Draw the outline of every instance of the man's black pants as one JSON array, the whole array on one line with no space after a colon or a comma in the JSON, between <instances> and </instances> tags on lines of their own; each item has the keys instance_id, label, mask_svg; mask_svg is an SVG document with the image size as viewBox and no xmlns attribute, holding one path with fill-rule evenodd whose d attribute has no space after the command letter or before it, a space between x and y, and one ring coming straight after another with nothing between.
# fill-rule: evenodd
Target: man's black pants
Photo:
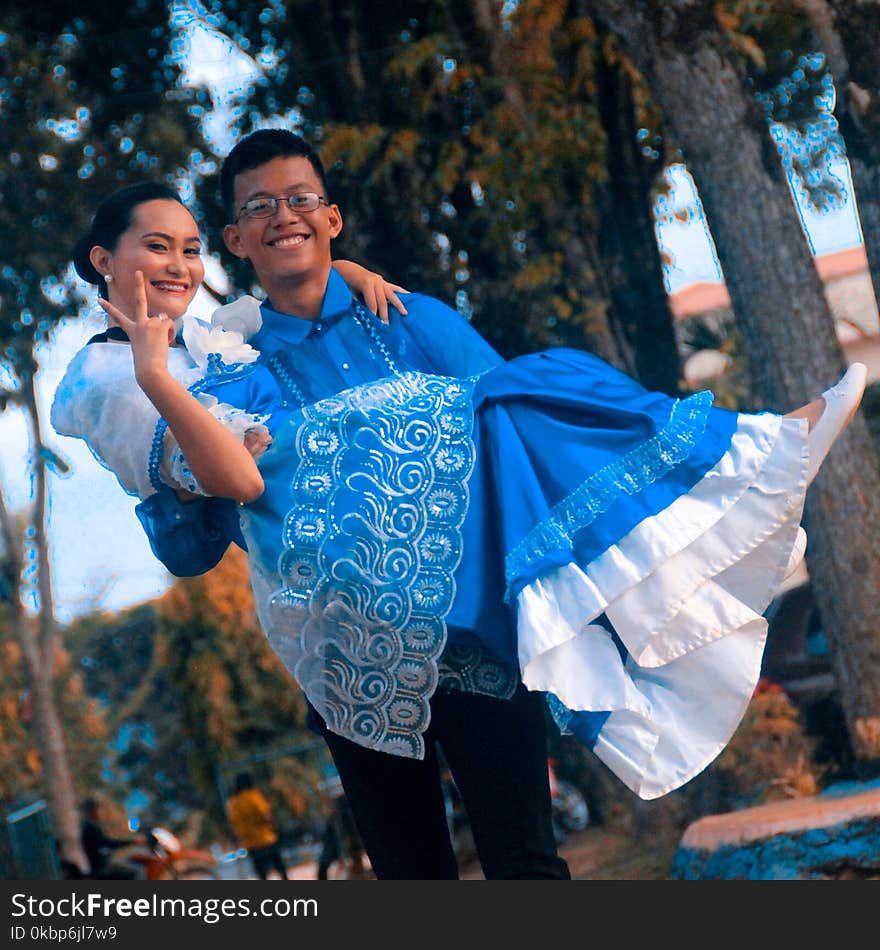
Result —
<instances>
[{"instance_id":1,"label":"man's black pants","mask_svg":"<svg viewBox=\"0 0 880 950\"><path fill-rule=\"evenodd\" d=\"M489 879L570 879L568 867L558 855L552 827L543 695L527 691L521 683L511 701L440 688L431 700L432 721L425 735L425 759L415 760L368 750L319 726L329 748L374 871L378 879L457 879L458 869L449 834L435 740L441 748L465 805L485 878Z\"/></svg>"}]
</instances>

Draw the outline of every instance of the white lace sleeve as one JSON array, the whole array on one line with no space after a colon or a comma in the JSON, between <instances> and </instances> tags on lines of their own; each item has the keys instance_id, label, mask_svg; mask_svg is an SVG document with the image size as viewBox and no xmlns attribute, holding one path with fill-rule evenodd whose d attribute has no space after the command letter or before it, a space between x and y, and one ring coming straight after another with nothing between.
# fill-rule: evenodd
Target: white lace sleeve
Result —
<instances>
[{"instance_id":1,"label":"white lace sleeve","mask_svg":"<svg viewBox=\"0 0 880 950\"><path fill-rule=\"evenodd\" d=\"M149 480L148 464L151 446L159 416L155 408L140 388L135 378L130 346L124 342L109 341L87 345L73 358L55 394L50 415L51 424L58 433L83 439L100 463L113 472L126 492L144 499L156 492ZM182 347L169 349L169 370L178 381L188 387L201 377L201 371Z\"/></svg>"},{"instance_id":2,"label":"white lace sleeve","mask_svg":"<svg viewBox=\"0 0 880 950\"><path fill-rule=\"evenodd\" d=\"M207 393L201 393L197 397L224 426L243 441L247 432L254 431L268 438L269 432L264 423L268 418L268 414L264 415L250 413L225 403L219 403L215 397ZM170 433L166 433L163 464L160 469L162 480L196 494L207 495L190 469L186 459L176 441Z\"/></svg>"}]
</instances>

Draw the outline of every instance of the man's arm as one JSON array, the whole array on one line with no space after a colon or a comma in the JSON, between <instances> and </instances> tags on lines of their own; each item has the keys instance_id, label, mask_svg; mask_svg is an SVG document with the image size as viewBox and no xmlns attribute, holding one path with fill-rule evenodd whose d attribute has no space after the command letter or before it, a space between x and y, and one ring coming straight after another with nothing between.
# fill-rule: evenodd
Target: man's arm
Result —
<instances>
[{"instance_id":1,"label":"man's arm","mask_svg":"<svg viewBox=\"0 0 880 950\"><path fill-rule=\"evenodd\" d=\"M100 826L93 822L87 824L82 835L84 850L97 850L101 849L109 851L137 843L138 839L134 837L124 838L115 838L106 834Z\"/></svg>"}]
</instances>

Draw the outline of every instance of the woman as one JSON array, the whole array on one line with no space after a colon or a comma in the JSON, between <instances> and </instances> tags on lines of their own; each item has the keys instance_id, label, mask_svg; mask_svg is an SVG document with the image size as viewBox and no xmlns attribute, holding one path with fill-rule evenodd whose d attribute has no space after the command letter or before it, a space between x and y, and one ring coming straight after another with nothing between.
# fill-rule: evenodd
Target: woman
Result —
<instances>
[{"instance_id":1,"label":"woman","mask_svg":"<svg viewBox=\"0 0 880 950\"><path fill-rule=\"evenodd\" d=\"M761 615L781 581L803 557L802 509L805 491L833 442L856 412L865 383L865 367L855 363L836 387L787 416L742 414L713 408L711 392L678 401L652 392L588 354L562 349L524 356L465 381L405 370L310 405L284 406L274 380L245 339L260 329L260 308L247 298L215 312L212 329L185 319L186 372L179 368L173 321L160 308L186 294L196 275L144 272L133 253L123 259L135 272L114 274L134 304L101 303L129 340L134 364L84 379L76 366L60 388L52 412L57 430L84 438L120 477L136 453L139 494L172 484L176 491L238 499L260 620L274 648L331 730L369 748L419 759L443 649L478 645L499 659L497 675L521 678L529 689L545 693L560 729L576 734L641 798L656 798L690 780L721 751L744 713L758 677L767 626ZM142 206L136 233L172 237L185 258L193 228L175 208ZM118 412L123 390L153 408ZM92 248L95 267L120 263ZM72 421L68 403L90 404Z\"/></svg>"},{"instance_id":2,"label":"woman","mask_svg":"<svg viewBox=\"0 0 880 950\"><path fill-rule=\"evenodd\" d=\"M147 182L126 187L108 197L99 207L88 233L78 242L72 258L79 277L98 288L102 305L105 301L127 313L133 313L141 279L134 274L141 271L148 315L161 316L170 347L166 364L179 380L190 386L202 373L181 344L179 328L203 280L202 243L196 222L174 190L162 184ZM149 401L133 383L130 352L127 346L87 346L74 358L67 381L72 387L53 409L59 425L75 427L94 412L100 414L90 446L101 462L106 451L115 459L114 471L127 493L147 498L155 489L146 478L147 470L138 439L145 430L152 431L158 417ZM334 265L353 290L361 294L367 307L387 323L389 302L404 314L406 310L396 293L405 291L350 261L336 261ZM124 416L131 430L123 436L131 455L110 444L119 433L103 421L104 414ZM109 330L92 338L88 343L129 343L120 328L111 326Z\"/></svg>"}]
</instances>

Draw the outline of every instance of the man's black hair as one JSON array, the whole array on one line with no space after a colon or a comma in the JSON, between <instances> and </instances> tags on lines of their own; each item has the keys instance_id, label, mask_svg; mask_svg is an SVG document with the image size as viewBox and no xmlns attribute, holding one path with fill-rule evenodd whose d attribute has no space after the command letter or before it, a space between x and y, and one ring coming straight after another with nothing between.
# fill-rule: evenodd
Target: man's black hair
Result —
<instances>
[{"instance_id":1,"label":"man's black hair","mask_svg":"<svg viewBox=\"0 0 880 950\"><path fill-rule=\"evenodd\" d=\"M251 773L244 771L236 775L235 788L237 792L243 791L254 787L254 782Z\"/></svg>"},{"instance_id":2,"label":"man's black hair","mask_svg":"<svg viewBox=\"0 0 880 950\"><path fill-rule=\"evenodd\" d=\"M327 193L327 182L324 167L315 149L303 137L284 129L261 129L247 135L236 144L222 163L220 175L221 198L229 221L234 221L239 208L235 207L234 190L235 179L238 175L259 167L278 157L303 157L309 161L319 180L324 193L323 197L329 200Z\"/></svg>"}]
</instances>

